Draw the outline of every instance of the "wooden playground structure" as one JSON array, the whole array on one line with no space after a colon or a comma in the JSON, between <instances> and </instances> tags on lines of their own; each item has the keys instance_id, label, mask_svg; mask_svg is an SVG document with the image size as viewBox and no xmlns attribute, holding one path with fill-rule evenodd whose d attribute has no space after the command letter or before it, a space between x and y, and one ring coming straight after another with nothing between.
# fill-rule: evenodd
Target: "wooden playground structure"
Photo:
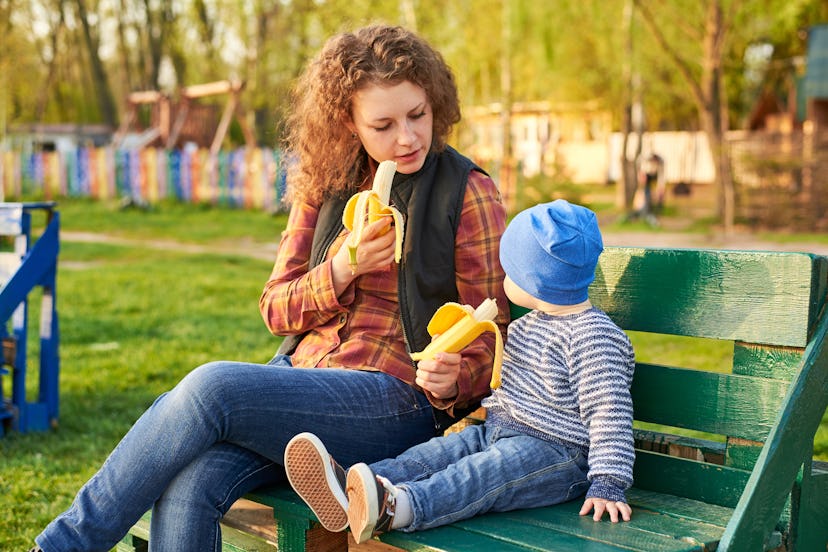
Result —
<instances>
[{"instance_id":1,"label":"wooden playground structure","mask_svg":"<svg viewBox=\"0 0 828 552\"><path fill-rule=\"evenodd\" d=\"M209 149L211 155L218 154L234 116L240 127L247 147L256 147L255 135L246 120L246 114L241 101L241 94L245 87L245 82L234 80L224 80L185 87L179 90L176 99L165 93L153 90L132 92L126 98L126 115L114 138L116 147L122 144L131 132L139 131L137 147L159 147L167 149L179 148L187 143L193 143L200 147ZM228 96L219 120L218 105L199 101L214 96ZM148 117L149 121L142 125L142 115Z\"/></svg>"}]
</instances>

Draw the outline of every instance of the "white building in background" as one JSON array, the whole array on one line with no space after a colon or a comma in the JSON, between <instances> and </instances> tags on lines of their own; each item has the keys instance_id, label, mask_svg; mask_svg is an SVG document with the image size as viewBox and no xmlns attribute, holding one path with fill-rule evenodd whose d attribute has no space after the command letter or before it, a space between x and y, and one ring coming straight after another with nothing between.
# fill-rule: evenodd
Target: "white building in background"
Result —
<instances>
[{"instance_id":1,"label":"white building in background","mask_svg":"<svg viewBox=\"0 0 828 552\"><path fill-rule=\"evenodd\" d=\"M644 132L642 139L642 157L646 158L650 153L656 153L664 159L665 181L671 183L712 183L715 178L715 170L706 135L699 131L663 131L661 132ZM613 181L619 180L621 173L621 152L623 145L623 133L612 133L608 145L608 180ZM638 137L633 133L628 141L628 154L631 158L636 150Z\"/></svg>"},{"instance_id":2,"label":"white building in background","mask_svg":"<svg viewBox=\"0 0 828 552\"><path fill-rule=\"evenodd\" d=\"M577 183L599 183L619 180L621 173L621 149L623 145L623 135L612 131L611 114L600 109L595 101L578 104L553 104L549 102L514 103L511 120L512 149L518 171L523 177L530 178L539 175L553 176ZM715 173L706 138L702 132L648 132L643 135L641 155L645 157L651 153L658 153L665 160L665 178L668 183L709 183L713 181ZM502 127L500 103L482 107L475 107L464 110L465 131L461 138L463 150L484 167L493 170L499 165L502 153ZM635 156L638 135L631 135L628 144L628 155Z\"/></svg>"}]
</instances>

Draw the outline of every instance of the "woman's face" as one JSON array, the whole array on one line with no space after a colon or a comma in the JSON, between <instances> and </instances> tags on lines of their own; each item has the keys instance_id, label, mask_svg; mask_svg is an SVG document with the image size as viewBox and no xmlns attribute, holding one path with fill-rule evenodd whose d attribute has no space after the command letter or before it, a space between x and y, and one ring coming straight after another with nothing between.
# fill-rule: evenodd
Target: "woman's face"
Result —
<instances>
[{"instance_id":1,"label":"woman's face","mask_svg":"<svg viewBox=\"0 0 828 552\"><path fill-rule=\"evenodd\" d=\"M397 163L397 172L404 174L412 174L421 168L432 143L433 125L433 115L424 89L408 81L404 81L398 84L389 86L369 85L356 92L352 105L352 122L348 125L351 131L356 133L369 156L378 162L392 160Z\"/></svg>"}]
</instances>

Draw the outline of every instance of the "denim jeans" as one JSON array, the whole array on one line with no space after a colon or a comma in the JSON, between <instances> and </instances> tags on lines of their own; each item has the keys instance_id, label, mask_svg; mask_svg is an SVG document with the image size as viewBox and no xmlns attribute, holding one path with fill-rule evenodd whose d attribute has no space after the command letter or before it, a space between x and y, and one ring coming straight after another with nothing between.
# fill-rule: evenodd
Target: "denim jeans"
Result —
<instances>
[{"instance_id":1,"label":"denim jeans","mask_svg":"<svg viewBox=\"0 0 828 552\"><path fill-rule=\"evenodd\" d=\"M111 549L146 511L153 508L150 549L160 552L221 550L220 519L235 500L256 487L285 480L282 464L285 445L297 432L310 431L321 437L333 456L345 465L392 456L435 435L432 409L423 394L391 376L378 372L332 369L304 369L291 367L289 358L278 355L268 365L221 361L209 363L195 369L170 391L159 397L131 428L98 471L80 490L69 509L51 522L35 540L45 552L104 551Z\"/></svg>"},{"instance_id":2,"label":"denim jeans","mask_svg":"<svg viewBox=\"0 0 828 552\"><path fill-rule=\"evenodd\" d=\"M374 472L385 477L408 494L413 514L412 524L400 530L411 531L433 528L484 513L545 506L571 500L584 494L589 486L586 476L588 470L587 459L581 450L549 442L498 426L484 424L465 428L459 432L436 438L411 448L396 458L383 460L369 465Z\"/></svg>"}]
</instances>

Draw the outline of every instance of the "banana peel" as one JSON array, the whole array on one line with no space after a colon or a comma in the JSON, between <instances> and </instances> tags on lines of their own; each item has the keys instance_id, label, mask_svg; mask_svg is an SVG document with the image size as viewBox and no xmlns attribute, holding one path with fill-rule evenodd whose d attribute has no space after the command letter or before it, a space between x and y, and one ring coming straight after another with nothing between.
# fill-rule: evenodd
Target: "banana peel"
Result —
<instances>
[{"instance_id":1,"label":"banana peel","mask_svg":"<svg viewBox=\"0 0 828 552\"><path fill-rule=\"evenodd\" d=\"M386 216L391 216L394 222L395 240L395 261L399 262L401 258L404 227L402 215L396 208L390 205L390 192L397 164L393 161L384 161L379 164L370 190L359 192L351 197L346 204L343 214L343 224L350 232L345 244L348 249L350 266L355 270L357 263L357 252L366 226Z\"/></svg>"},{"instance_id":2,"label":"banana peel","mask_svg":"<svg viewBox=\"0 0 828 552\"><path fill-rule=\"evenodd\" d=\"M459 352L467 346L482 333L490 331L495 333L496 342L490 387L494 389L500 386L503 348L502 336L498 327L494 320L498 313L495 299L487 298L475 310L469 305L463 305L453 302L449 302L441 306L433 315L427 327L428 333L432 336L436 336L426 348L419 352L411 353L411 358L416 361L430 359L440 352L447 352L454 353Z\"/></svg>"}]
</instances>

